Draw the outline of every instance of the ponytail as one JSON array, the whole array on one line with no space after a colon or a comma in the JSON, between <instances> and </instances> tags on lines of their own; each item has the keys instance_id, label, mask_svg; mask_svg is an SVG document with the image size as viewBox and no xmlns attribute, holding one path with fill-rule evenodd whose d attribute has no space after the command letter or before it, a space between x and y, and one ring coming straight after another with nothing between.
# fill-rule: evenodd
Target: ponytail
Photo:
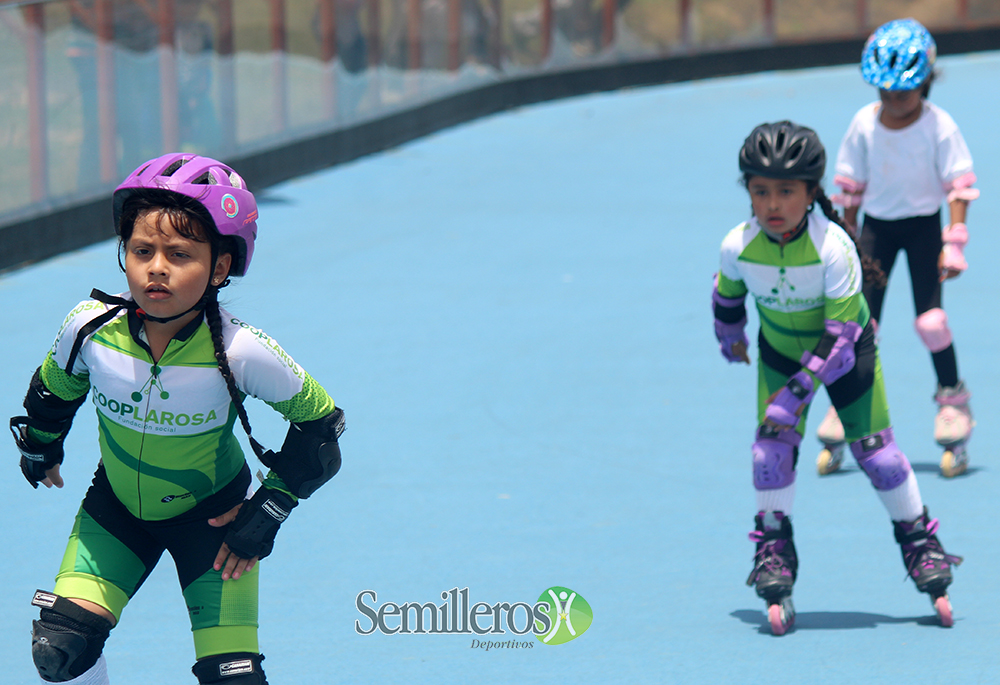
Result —
<instances>
[{"instance_id":1,"label":"ponytail","mask_svg":"<svg viewBox=\"0 0 1000 685\"><path fill-rule=\"evenodd\" d=\"M857 240L856 229L848 225L836 211L831 201L826 195L822 187L816 183L815 188L815 199L825 216L831 221L843 228L854 244L861 261L863 278L866 283L871 283L884 288L887 283L887 277L881 268L880 263L864 253Z\"/></svg>"}]
</instances>

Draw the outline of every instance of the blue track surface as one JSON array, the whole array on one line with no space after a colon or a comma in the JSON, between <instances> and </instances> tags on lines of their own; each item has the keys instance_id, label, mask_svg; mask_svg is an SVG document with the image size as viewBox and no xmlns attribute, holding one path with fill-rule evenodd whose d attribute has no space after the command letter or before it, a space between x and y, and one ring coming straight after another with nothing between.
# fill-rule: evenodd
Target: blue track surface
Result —
<instances>
[{"instance_id":1,"label":"blue track surface","mask_svg":"<svg viewBox=\"0 0 1000 685\"><path fill-rule=\"evenodd\" d=\"M750 466L756 371L723 362L712 334L708 294L723 234L748 214L749 199L737 183L736 154L745 135L760 121L792 118L817 129L833 155L853 112L874 96L854 67L767 74L606 94L537 106L467 124L392 151L273 188L262 198L259 249L249 276L230 290L227 308L276 337L349 413L343 473L295 512L262 570L261 642L271 683L747 683L994 682L998 671L1000 533L995 529L1000 371L993 346L999 337L990 277L1000 246L1000 139L995 135L997 53L941 59L942 77L931 96L958 120L973 153L984 196L970 210L969 272L947 286L945 300L977 418L970 475L948 482L936 474L939 451L932 439L934 381L928 356L913 331L908 276L894 274L882 324L883 360L898 441L911 459L947 549L966 557L952 590L957 625L949 631L933 625L931 606L907 581L887 516L863 474L855 468L820 481L814 472L814 439L805 441L794 517L801 568L794 599L800 613L795 632L775 639L764 626L763 604L743 582L751 567L754 502ZM0 654L10 685L36 683L29 653L32 590L51 586L75 512L98 458L93 410L84 408L68 441L65 490L33 492L20 477L10 445L5 493L6 591L0 599ZM593 607L593 626L572 643L517 649L473 649L473 635L358 635L355 596L370 588L382 602L441 602L442 591L468 587L473 602L529 602L554 584L573 588ZM109 242L0 278L0 307L8 313L0 337L8 361L0 369L0 416L19 414L22 392L66 313L95 286L110 292L125 289ZM171 563L165 559L124 614L105 651L115 685L189 681L193 654L184 607ZM260 403L250 403L255 434L275 446L285 433L278 416ZM827 407L822 395L808 420L810 435Z\"/></svg>"}]
</instances>

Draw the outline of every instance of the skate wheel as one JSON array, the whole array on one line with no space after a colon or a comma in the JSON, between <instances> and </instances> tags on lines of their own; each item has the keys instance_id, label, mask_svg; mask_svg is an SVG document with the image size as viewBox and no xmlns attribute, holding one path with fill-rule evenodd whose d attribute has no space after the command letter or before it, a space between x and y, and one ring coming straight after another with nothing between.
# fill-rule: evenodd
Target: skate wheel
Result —
<instances>
[{"instance_id":1,"label":"skate wheel","mask_svg":"<svg viewBox=\"0 0 1000 685\"><path fill-rule=\"evenodd\" d=\"M819 475L827 475L835 472L840 469L842 462L842 458L837 454L828 448L824 448L820 453L817 459L817 470Z\"/></svg>"},{"instance_id":2,"label":"skate wheel","mask_svg":"<svg viewBox=\"0 0 1000 685\"><path fill-rule=\"evenodd\" d=\"M947 595L942 595L934 600L934 608L937 613L942 626L945 627L952 627L954 623L952 613L952 608Z\"/></svg>"},{"instance_id":3,"label":"skate wheel","mask_svg":"<svg viewBox=\"0 0 1000 685\"><path fill-rule=\"evenodd\" d=\"M962 474L967 470L968 460L962 454L961 456L954 451L950 450L946 450L943 455L941 460L940 467L942 475L947 478L952 478Z\"/></svg>"},{"instance_id":4,"label":"skate wheel","mask_svg":"<svg viewBox=\"0 0 1000 685\"><path fill-rule=\"evenodd\" d=\"M782 603L768 604L768 618L773 634L777 636L783 635L794 622L795 614L790 602L790 600L785 599Z\"/></svg>"},{"instance_id":5,"label":"skate wheel","mask_svg":"<svg viewBox=\"0 0 1000 685\"><path fill-rule=\"evenodd\" d=\"M786 629L783 620L783 615L782 607L777 604L768 605L768 618L773 634L779 636L784 634Z\"/></svg>"}]
</instances>

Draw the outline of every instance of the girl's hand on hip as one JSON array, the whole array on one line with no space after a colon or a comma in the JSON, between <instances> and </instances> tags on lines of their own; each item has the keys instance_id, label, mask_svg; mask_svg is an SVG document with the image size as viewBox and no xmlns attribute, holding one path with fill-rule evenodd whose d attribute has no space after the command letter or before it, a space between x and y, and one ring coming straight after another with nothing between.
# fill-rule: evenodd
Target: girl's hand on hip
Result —
<instances>
[{"instance_id":1,"label":"girl's hand on hip","mask_svg":"<svg viewBox=\"0 0 1000 685\"><path fill-rule=\"evenodd\" d=\"M259 558L255 556L251 559L244 559L232 553L227 544L223 543L214 561L213 568L218 571L222 570L222 580L231 579L236 580L244 573L252 570ZM227 526L235 519L243 504L241 503L221 516L207 520L209 525L216 528Z\"/></svg>"}]
</instances>

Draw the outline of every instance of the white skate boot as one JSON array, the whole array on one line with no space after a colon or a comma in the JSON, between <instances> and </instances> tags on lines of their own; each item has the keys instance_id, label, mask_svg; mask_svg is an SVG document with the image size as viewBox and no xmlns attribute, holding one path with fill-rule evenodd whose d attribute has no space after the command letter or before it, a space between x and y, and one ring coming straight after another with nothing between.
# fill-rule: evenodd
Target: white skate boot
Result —
<instances>
[{"instance_id":1,"label":"white skate boot","mask_svg":"<svg viewBox=\"0 0 1000 685\"><path fill-rule=\"evenodd\" d=\"M957 385L949 387L938 386L934 399L940 407L935 420L935 441L945 449L940 466L942 475L948 478L957 476L967 471L968 463L967 444L975 424L969 405L971 394L965 386L964 381L960 381Z\"/></svg>"},{"instance_id":2,"label":"white skate boot","mask_svg":"<svg viewBox=\"0 0 1000 685\"><path fill-rule=\"evenodd\" d=\"M817 459L817 470L820 475L826 475L839 470L843 462L845 447L845 435L843 427L835 408L831 406L817 430L817 436L824 446Z\"/></svg>"}]
</instances>

